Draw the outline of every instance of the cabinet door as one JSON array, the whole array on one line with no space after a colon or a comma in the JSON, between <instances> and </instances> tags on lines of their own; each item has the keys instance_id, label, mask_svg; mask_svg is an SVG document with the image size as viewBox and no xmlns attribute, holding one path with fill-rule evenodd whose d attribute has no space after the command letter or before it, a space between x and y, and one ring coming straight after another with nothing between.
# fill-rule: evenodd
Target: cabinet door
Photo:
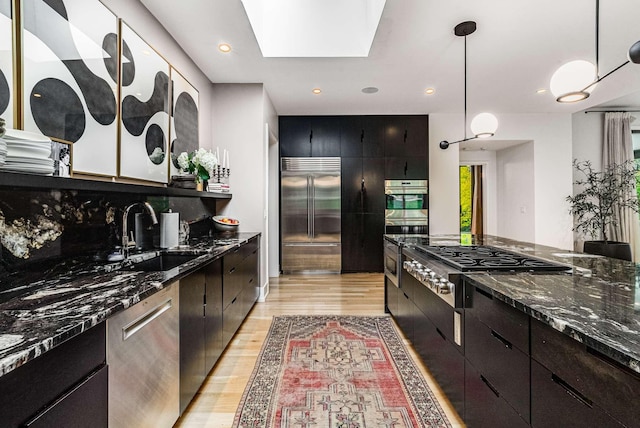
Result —
<instances>
[{"instance_id":1,"label":"cabinet door","mask_svg":"<svg viewBox=\"0 0 640 428\"><path fill-rule=\"evenodd\" d=\"M279 135L280 153L281 157L311 157L311 121L310 117L304 116L279 116Z\"/></svg>"},{"instance_id":2,"label":"cabinet door","mask_svg":"<svg viewBox=\"0 0 640 428\"><path fill-rule=\"evenodd\" d=\"M387 157L385 164L385 179L389 180L392 179L426 179L428 176L428 159L425 157L411 157L403 158L399 157L391 158Z\"/></svg>"},{"instance_id":3,"label":"cabinet door","mask_svg":"<svg viewBox=\"0 0 640 428\"><path fill-rule=\"evenodd\" d=\"M340 149L341 157L354 157L358 158L363 156L363 145L364 133L362 119L363 121L363 116L343 116L341 121L340 142Z\"/></svg>"},{"instance_id":4,"label":"cabinet door","mask_svg":"<svg viewBox=\"0 0 640 428\"><path fill-rule=\"evenodd\" d=\"M398 309L396 319L398 325L407 339L412 343L414 342L414 321L416 312L414 310L414 305L409 296L401 289L399 289L398 298Z\"/></svg>"},{"instance_id":5,"label":"cabinet door","mask_svg":"<svg viewBox=\"0 0 640 428\"><path fill-rule=\"evenodd\" d=\"M385 125L384 116L362 116L362 157L384 158L385 154L384 149Z\"/></svg>"},{"instance_id":6,"label":"cabinet door","mask_svg":"<svg viewBox=\"0 0 640 428\"><path fill-rule=\"evenodd\" d=\"M340 142L340 136L341 118L337 116L317 116L311 118L311 156L316 157L333 157L341 155Z\"/></svg>"},{"instance_id":7,"label":"cabinet door","mask_svg":"<svg viewBox=\"0 0 640 428\"><path fill-rule=\"evenodd\" d=\"M465 364L465 403L464 420L468 427L491 428L496 428L500 427L509 428L523 428L529 426L500 395L500 391L495 388L491 381L481 374L467 361ZM562 427L567 426L560 423L556 423L555 427Z\"/></svg>"},{"instance_id":8,"label":"cabinet door","mask_svg":"<svg viewBox=\"0 0 640 428\"><path fill-rule=\"evenodd\" d=\"M381 119L384 129L384 149L385 157L400 157L405 156L405 123L404 116L385 116Z\"/></svg>"},{"instance_id":9,"label":"cabinet door","mask_svg":"<svg viewBox=\"0 0 640 428\"><path fill-rule=\"evenodd\" d=\"M467 359L501 392L502 396L520 415L526 421L530 421L530 361L529 356L521 351L497 332L481 322L471 314L465 313L465 354Z\"/></svg>"},{"instance_id":10,"label":"cabinet door","mask_svg":"<svg viewBox=\"0 0 640 428\"><path fill-rule=\"evenodd\" d=\"M342 213L342 271L346 273L349 272L383 272L383 250L384 216L379 214Z\"/></svg>"},{"instance_id":11,"label":"cabinet door","mask_svg":"<svg viewBox=\"0 0 640 428\"><path fill-rule=\"evenodd\" d=\"M593 404L591 400L579 392L575 387L545 368L536 361L531 358L531 425L537 428L573 427L577 428L588 427L596 427L619 428L623 426L611 418L601 409ZM637 419L627 426L637 426Z\"/></svg>"},{"instance_id":12,"label":"cabinet door","mask_svg":"<svg viewBox=\"0 0 640 428\"><path fill-rule=\"evenodd\" d=\"M218 360L223 351L222 332L222 259L217 259L205 267L206 294L205 315L204 325L205 347L205 373L209 372Z\"/></svg>"},{"instance_id":13,"label":"cabinet door","mask_svg":"<svg viewBox=\"0 0 640 428\"><path fill-rule=\"evenodd\" d=\"M52 405L23 425L30 428L68 427L81 428L107 428L108 424L108 368L106 365L69 391Z\"/></svg>"},{"instance_id":14,"label":"cabinet door","mask_svg":"<svg viewBox=\"0 0 640 428\"><path fill-rule=\"evenodd\" d=\"M403 156L414 157L428 157L428 116L422 116L405 116L405 123L406 139L403 135L404 143L404 151Z\"/></svg>"},{"instance_id":15,"label":"cabinet door","mask_svg":"<svg viewBox=\"0 0 640 428\"><path fill-rule=\"evenodd\" d=\"M398 312L398 301L399 289L389 279L385 277L385 312L390 314L395 317L397 316Z\"/></svg>"},{"instance_id":16,"label":"cabinet door","mask_svg":"<svg viewBox=\"0 0 640 428\"><path fill-rule=\"evenodd\" d=\"M205 365L204 308L205 282L205 274L203 269L181 279L179 285L179 303L180 359L180 414L182 414L198 390L206 375Z\"/></svg>"},{"instance_id":17,"label":"cabinet door","mask_svg":"<svg viewBox=\"0 0 640 428\"><path fill-rule=\"evenodd\" d=\"M342 158L341 163L341 180L342 186L341 208L343 213L363 213L363 188L362 181L363 177L362 164L362 158Z\"/></svg>"},{"instance_id":18,"label":"cabinet door","mask_svg":"<svg viewBox=\"0 0 640 428\"><path fill-rule=\"evenodd\" d=\"M96 369L105 363L106 351L106 323L102 322L83 333L53 348L46 353L0 377L0 394L3 403L11 403L11 405L0 405L0 425L4 427L16 427L21 425L38 411L51 403Z\"/></svg>"},{"instance_id":19,"label":"cabinet door","mask_svg":"<svg viewBox=\"0 0 640 428\"><path fill-rule=\"evenodd\" d=\"M385 162L384 158L362 158L362 169L364 180L364 186L362 212L367 213L379 213L384 214L386 202L384 190L384 174Z\"/></svg>"}]
</instances>

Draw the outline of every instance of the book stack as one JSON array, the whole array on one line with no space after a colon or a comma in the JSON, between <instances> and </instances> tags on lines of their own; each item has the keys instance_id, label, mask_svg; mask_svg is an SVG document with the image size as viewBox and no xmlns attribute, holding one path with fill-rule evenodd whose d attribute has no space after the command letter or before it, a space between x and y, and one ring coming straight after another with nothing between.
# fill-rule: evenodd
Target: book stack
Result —
<instances>
[{"instance_id":1,"label":"book stack","mask_svg":"<svg viewBox=\"0 0 640 428\"><path fill-rule=\"evenodd\" d=\"M225 183L211 183L211 181L208 185L208 189L206 189L210 192L221 193L228 193L230 192L230 188L229 184Z\"/></svg>"}]
</instances>

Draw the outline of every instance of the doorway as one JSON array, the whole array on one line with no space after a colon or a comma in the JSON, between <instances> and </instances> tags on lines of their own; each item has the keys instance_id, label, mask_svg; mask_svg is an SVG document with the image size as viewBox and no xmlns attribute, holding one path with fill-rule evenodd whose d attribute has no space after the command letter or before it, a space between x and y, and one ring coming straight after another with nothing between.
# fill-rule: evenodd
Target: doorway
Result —
<instances>
[{"instance_id":1,"label":"doorway","mask_svg":"<svg viewBox=\"0 0 640 428\"><path fill-rule=\"evenodd\" d=\"M480 236L484 235L484 206L483 202L484 198L484 176L483 165L461 165L459 173L460 191L460 233Z\"/></svg>"}]
</instances>

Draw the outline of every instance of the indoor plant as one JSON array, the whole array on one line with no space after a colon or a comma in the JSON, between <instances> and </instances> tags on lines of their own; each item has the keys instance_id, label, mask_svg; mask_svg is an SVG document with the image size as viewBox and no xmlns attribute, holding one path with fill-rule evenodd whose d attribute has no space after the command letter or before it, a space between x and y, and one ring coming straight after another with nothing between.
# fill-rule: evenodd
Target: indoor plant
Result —
<instances>
[{"instance_id":1,"label":"indoor plant","mask_svg":"<svg viewBox=\"0 0 640 428\"><path fill-rule=\"evenodd\" d=\"M213 174L218 162L216 155L209 151L201 148L190 153L183 152L178 155L176 162L181 171L189 174L193 174L197 183L203 183L209 180Z\"/></svg>"},{"instance_id":2,"label":"indoor plant","mask_svg":"<svg viewBox=\"0 0 640 428\"><path fill-rule=\"evenodd\" d=\"M572 166L585 177L577 180L573 183L581 187L581 191L565 198L571 205L570 211L574 216L574 229L592 237L593 241L584 241L584 251L593 254L598 254L622 259L631 260L631 251L628 243L611 241L608 232L609 226L617 226L619 222L618 215L618 209L629 208L638 214L640 207L635 191L637 167L633 160L618 164L611 164L602 171L594 171L590 161L579 162L575 159Z\"/></svg>"}]
</instances>

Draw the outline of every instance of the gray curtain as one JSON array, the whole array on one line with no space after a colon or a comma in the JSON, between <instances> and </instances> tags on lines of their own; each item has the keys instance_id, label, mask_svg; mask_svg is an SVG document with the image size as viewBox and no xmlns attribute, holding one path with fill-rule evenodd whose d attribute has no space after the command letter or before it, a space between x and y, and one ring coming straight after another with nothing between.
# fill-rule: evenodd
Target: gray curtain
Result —
<instances>
[{"instance_id":1,"label":"gray curtain","mask_svg":"<svg viewBox=\"0 0 640 428\"><path fill-rule=\"evenodd\" d=\"M619 164L634 159L631 128L630 124L633 119L629 112L615 112L613 113L605 113L603 148L602 156L603 162L603 169L612 164ZM639 236L640 230L640 223L638 219L638 214L632 210L627 208L623 208L618 210L618 225L615 227L609 227L608 233L612 240L630 243L634 261L638 261L640 257L640 240Z\"/></svg>"}]
</instances>

